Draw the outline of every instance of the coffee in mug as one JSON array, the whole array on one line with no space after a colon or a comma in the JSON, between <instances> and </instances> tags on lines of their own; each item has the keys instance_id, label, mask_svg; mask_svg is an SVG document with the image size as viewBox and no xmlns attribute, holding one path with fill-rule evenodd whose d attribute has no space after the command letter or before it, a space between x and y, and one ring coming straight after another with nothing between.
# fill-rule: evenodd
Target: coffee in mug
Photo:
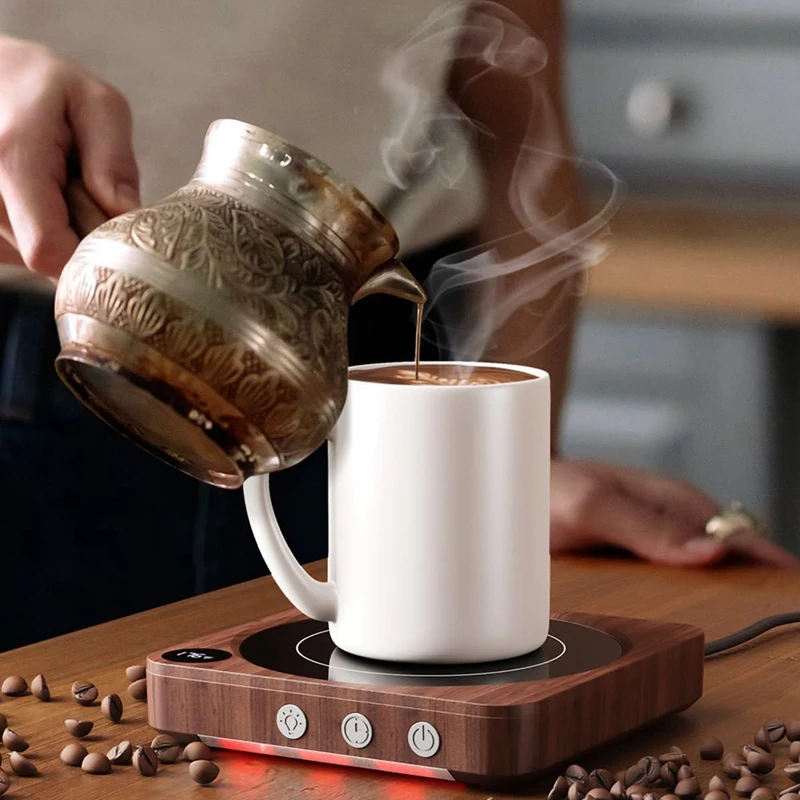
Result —
<instances>
[{"instance_id":1,"label":"coffee in mug","mask_svg":"<svg viewBox=\"0 0 800 800\"><path fill-rule=\"evenodd\" d=\"M258 546L276 582L290 601L307 616L329 622L331 638L339 649L358 656L386 661L428 663L473 663L510 658L534 651L544 643L549 627L550 556L549 549L550 393L548 373L531 368L498 364L422 363L418 380L413 362L350 368L346 404L329 438L329 554L327 583L312 579L290 553L270 503L268 475L250 478L243 484L248 514Z\"/></svg>"}]
</instances>

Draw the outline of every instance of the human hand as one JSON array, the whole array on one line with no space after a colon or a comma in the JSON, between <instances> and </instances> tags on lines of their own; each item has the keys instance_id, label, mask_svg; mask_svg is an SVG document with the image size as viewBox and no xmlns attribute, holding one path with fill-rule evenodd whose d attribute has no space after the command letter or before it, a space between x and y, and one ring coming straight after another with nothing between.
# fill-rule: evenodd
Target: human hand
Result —
<instances>
[{"instance_id":1,"label":"human hand","mask_svg":"<svg viewBox=\"0 0 800 800\"><path fill-rule=\"evenodd\" d=\"M57 277L78 244L78 235L70 228L69 215L63 192L67 179L68 158L78 158L84 187L109 218L133 209L139 204L138 173L132 147L132 120L126 99L115 89L71 62L62 59L38 44L0 35L0 237L20 255L19 261L33 270ZM2 247L4 264L10 262L8 247Z\"/></svg>"},{"instance_id":2,"label":"human hand","mask_svg":"<svg viewBox=\"0 0 800 800\"><path fill-rule=\"evenodd\" d=\"M766 539L750 531L735 534L724 541L719 541L705 534L705 523L720 510L713 499L687 483L661 477L647 471L608 464L553 459L551 473L551 550L554 554L610 546L623 548L646 560L673 566L708 566L719 562L733 554L753 561L778 567L800 568L800 560Z\"/></svg>"}]
</instances>

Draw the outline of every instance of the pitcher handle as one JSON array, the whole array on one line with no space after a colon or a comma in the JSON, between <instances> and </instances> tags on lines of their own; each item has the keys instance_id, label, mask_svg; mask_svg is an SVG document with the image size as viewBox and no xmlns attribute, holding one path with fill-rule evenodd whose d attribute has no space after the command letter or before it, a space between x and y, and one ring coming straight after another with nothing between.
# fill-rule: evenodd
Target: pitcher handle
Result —
<instances>
[{"instance_id":1,"label":"pitcher handle","mask_svg":"<svg viewBox=\"0 0 800 800\"><path fill-rule=\"evenodd\" d=\"M335 622L337 611L337 598L335 586L332 582L322 582L311 577L293 555L280 528L273 509L269 488L269 474L263 474L248 478L243 485L247 514L258 548L276 583L290 602L304 614L313 619L326 622Z\"/></svg>"},{"instance_id":2,"label":"pitcher handle","mask_svg":"<svg viewBox=\"0 0 800 800\"><path fill-rule=\"evenodd\" d=\"M356 292L353 298L353 304L359 300L371 294L380 293L392 295L419 304L424 304L427 299L425 291L407 268L396 259L392 259L375 271Z\"/></svg>"}]
</instances>

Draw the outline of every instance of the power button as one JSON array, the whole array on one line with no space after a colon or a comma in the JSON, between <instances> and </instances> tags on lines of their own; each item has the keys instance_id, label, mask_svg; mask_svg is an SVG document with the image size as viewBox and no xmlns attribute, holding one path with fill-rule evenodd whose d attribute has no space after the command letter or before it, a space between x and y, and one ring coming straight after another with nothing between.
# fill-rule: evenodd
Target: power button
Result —
<instances>
[{"instance_id":1,"label":"power button","mask_svg":"<svg viewBox=\"0 0 800 800\"><path fill-rule=\"evenodd\" d=\"M433 756L438 752L440 745L440 737L436 728L431 724L423 720L412 725L408 733L408 741L410 749L418 756L424 758L429 758Z\"/></svg>"}]
</instances>

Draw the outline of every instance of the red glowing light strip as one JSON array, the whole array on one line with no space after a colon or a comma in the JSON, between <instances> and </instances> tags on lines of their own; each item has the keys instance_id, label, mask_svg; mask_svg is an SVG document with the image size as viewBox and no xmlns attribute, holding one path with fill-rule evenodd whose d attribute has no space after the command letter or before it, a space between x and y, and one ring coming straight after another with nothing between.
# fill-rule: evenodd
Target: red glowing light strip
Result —
<instances>
[{"instance_id":1,"label":"red glowing light strip","mask_svg":"<svg viewBox=\"0 0 800 800\"><path fill-rule=\"evenodd\" d=\"M454 781L453 777L446 769L382 760L287 747L218 737L200 736L201 740L210 747L227 749L272 756L293 758L293 759L340 766L360 768L424 778L431 778Z\"/></svg>"}]
</instances>

